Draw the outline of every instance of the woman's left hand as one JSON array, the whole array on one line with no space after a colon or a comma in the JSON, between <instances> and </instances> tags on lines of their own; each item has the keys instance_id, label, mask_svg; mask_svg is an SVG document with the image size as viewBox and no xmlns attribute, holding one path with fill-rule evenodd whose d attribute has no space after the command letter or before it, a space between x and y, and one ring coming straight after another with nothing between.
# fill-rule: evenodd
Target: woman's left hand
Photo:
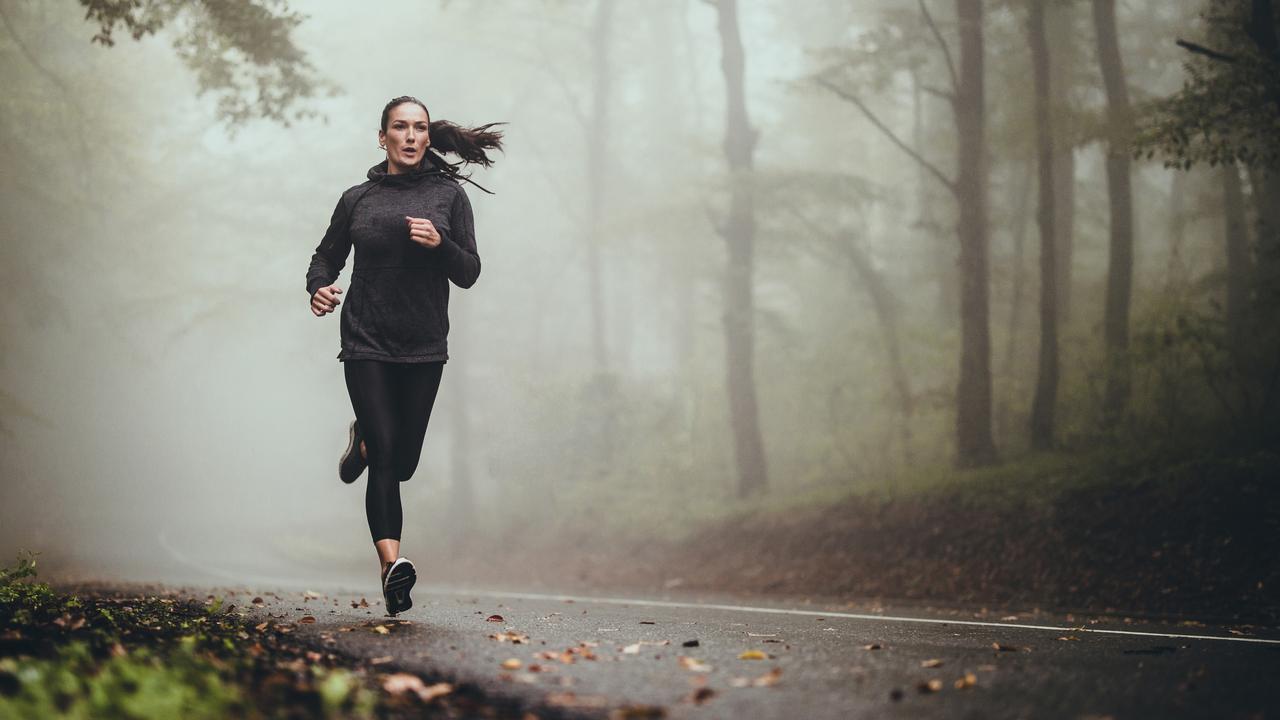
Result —
<instances>
[{"instance_id":1,"label":"woman's left hand","mask_svg":"<svg viewBox=\"0 0 1280 720\"><path fill-rule=\"evenodd\" d=\"M431 221L425 218L417 218L406 216L407 221L410 233L410 239L427 248L435 248L439 246L441 242L441 237Z\"/></svg>"}]
</instances>

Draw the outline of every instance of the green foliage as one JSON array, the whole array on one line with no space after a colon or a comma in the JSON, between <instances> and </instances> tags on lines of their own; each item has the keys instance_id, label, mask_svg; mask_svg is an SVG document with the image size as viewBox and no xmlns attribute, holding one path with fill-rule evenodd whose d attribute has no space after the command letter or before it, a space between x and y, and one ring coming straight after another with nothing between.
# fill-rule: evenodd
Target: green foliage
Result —
<instances>
[{"instance_id":1,"label":"green foliage","mask_svg":"<svg viewBox=\"0 0 1280 720\"><path fill-rule=\"evenodd\" d=\"M44 583L25 582L36 577L32 553L0 571L0 718L130 718L317 717L365 718L374 716L380 696L347 669L308 665L296 656L302 652L279 647L265 634L252 644L240 617L224 611L221 597L203 608L166 598L84 599L56 592ZM282 683L288 672L293 680Z\"/></svg>"},{"instance_id":2,"label":"green foliage","mask_svg":"<svg viewBox=\"0 0 1280 720\"><path fill-rule=\"evenodd\" d=\"M1134 147L1135 155L1149 157L1162 156L1167 166L1189 168L1200 161L1212 165L1235 162L1251 166L1280 167L1280 58L1274 45L1277 34L1274 16L1268 28L1258 23L1251 0L1208 0L1203 17L1207 30L1203 43L1185 43L1190 53L1184 65L1188 76L1180 93L1148 103L1141 114L1139 130Z\"/></svg>"},{"instance_id":3,"label":"green foliage","mask_svg":"<svg viewBox=\"0 0 1280 720\"><path fill-rule=\"evenodd\" d=\"M292 120L308 116L308 112L295 106L322 93L335 94L336 86L314 75L314 68L293 40L293 32L306 17L290 11L285 0L203 0L194 3L181 0L79 0L87 10L86 17L100 28L91 41L107 46L115 45L114 30L120 25L136 40L170 26L175 30L174 48L178 56L196 73L201 94L213 93L217 99L219 119L232 130L255 117L273 120L287 127Z\"/></svg>"},{"instance_id":4,"label":"green foliage","mask_svg":"<svg viewBox=\"0 0 1280 720\"><path fill-rule=\"evenodd\" d=\"M99 661L85 642L74 641L59 649L55 657L47 659L0 658L0 673L7 673L18 680L18 692L10 697L0 696L0 717L36 717L89 718L116 717L143 719L186 718L216 718L246 715L250 709L239 690L221 679L217 667L195 653L193 637L179 644L177 649L161 657L145 648Z\"/></svg>"},{"instance_id":5,"label":"green foliage","mask_svg":"<svg viewBox=\"0 0 1280 720\"><path fill-rule=\"evenodd\" d=\"M36 565L35 558L37 553L29 551L19 553L14 566L7 568L0 569L0 589L6 589L18 580L36 576Z\"/></svg>"}]
</instances>

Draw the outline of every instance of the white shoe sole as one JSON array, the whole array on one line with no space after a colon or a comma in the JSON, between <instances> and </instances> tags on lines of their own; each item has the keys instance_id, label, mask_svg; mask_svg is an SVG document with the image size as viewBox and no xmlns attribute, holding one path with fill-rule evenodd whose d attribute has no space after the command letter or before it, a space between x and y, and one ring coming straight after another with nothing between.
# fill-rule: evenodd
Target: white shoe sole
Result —
<instances>
[{"instance_id":1,"label":"white shoe sole","mask_svg":"<svg viewBox=\"0 0 1280 720\"><path fill-rule=\"evenodd\" d=\"M410 592L416 581L416 570L412 562L402 557L397 559L388 572L383 582L383 592L388 614L393 616L412 607Z\"/></svg>"}]
</instances>

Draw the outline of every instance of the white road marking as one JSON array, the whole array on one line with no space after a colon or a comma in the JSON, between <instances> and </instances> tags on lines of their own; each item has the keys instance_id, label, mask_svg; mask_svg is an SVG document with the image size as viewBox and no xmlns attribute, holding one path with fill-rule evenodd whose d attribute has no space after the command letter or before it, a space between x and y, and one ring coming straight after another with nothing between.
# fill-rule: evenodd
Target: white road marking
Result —
<instances>
[{"instance_id":1,"label":"white road marking","mask_svg":"<svg viewBox=\"0 0 1280 720\"><path fill-rule=\"evenodd\" d=\"M1037 625L1008 622L998 622L849 613L836 611L818 611L708 603L702 603L563 595L431 588L429 592L443 594L485 596L519 599L553 601L571 600L575 602L694 609L713 609L730 611L835 618L889 622L972 626L998 628L1010 628L1068 633L1075 632L1114 635L1221 641L1280 645L1280 639L1270 639L1236 636L1207 635L1093 628L1078 626Z\"/></svg>"}]
</instances>

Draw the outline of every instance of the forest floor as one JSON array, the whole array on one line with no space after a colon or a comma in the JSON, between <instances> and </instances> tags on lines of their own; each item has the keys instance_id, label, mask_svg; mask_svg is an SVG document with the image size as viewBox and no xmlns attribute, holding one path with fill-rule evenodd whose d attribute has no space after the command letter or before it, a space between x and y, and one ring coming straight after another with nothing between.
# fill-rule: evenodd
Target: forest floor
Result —
<instances>
[{"instance_id":1,"label":"forest floor","mask_svg":"<svg viewBox=\"0 0 1280 720\"><path fill-rule=\"evenodd\" d=\"M219 588L214 595L188 588L132 583L50 585L36 580L33 561L21 558L16 566L0 569L0 718L135 718L141 720L169 718L525 718L513 702L484 693L473 683L449 683L390 665L391 658L350 652L332 638L302 638L328 608L328 597L315 592L280 594L264 591L269 600ZM398 634L413 622L393 620L362 598L352 600L350 614L362 614L340 631L375 637Z\"/></svg>"},{"instance_id":2,"label":"forest floor","mask_svg":"<svg viewBox=\"0 0 1280 720\"><path fill-rule=\"evenodd\" d=\"M864 493L807 505L795 502L776 508L764 507L717 521L675 540L619 546L559 547L552 543L502 542L500 547L479 550L484 560L453 559L466 565L472 581L509 586L584 590L704 590L826 600L850 600L976 608L987 606L1068 613L1081 612L1177 620L1280 625L1280 561L1275 553L1280 532L1280 455L1271 452L1174 458L1159 453L1118 459L1103 452L1092 458L1054 456L951 477L892 494Z\"/></svg>"}]
</instances>

